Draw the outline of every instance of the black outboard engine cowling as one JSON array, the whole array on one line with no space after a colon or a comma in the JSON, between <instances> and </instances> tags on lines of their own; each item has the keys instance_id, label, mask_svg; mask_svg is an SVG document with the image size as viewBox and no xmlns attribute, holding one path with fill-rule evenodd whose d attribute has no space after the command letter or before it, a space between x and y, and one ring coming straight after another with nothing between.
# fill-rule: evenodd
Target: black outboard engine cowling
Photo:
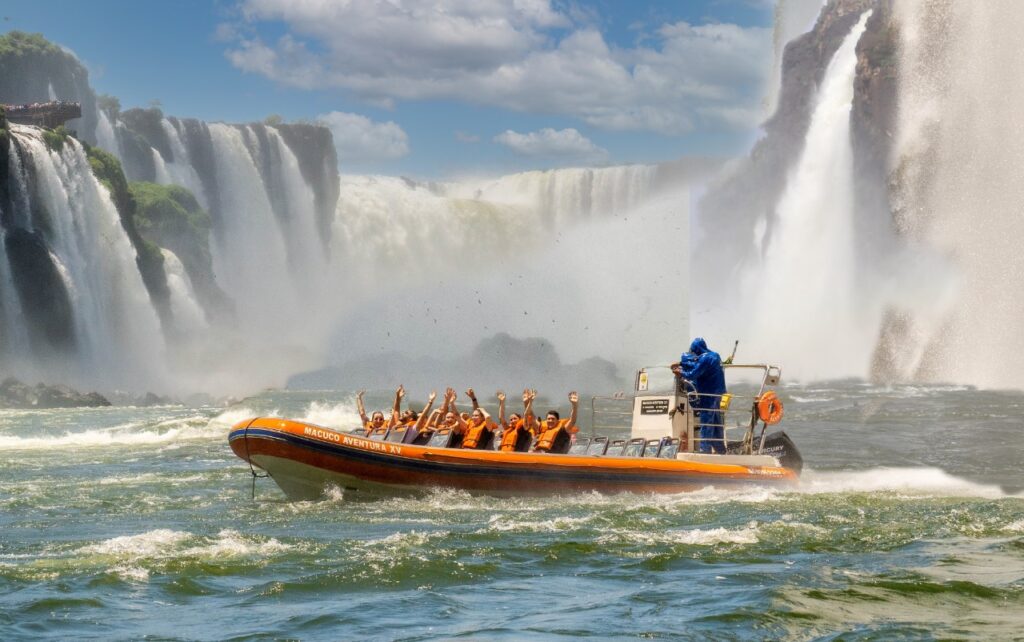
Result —
<instances>
[{"instance_id":1,"label":"black outboard engine cowling","mask_svg":"<svg viewBox=\"0 0 1024 642\"><path fill-rule=\"evenodd\" d=\"M770 455L778 459L782 466L786 468L794 471L798 474L802 472L803 462L802 457L794 443L784 431L779 431L768 434L765 439L762 454Z\"/></svg>"}]
</instances>

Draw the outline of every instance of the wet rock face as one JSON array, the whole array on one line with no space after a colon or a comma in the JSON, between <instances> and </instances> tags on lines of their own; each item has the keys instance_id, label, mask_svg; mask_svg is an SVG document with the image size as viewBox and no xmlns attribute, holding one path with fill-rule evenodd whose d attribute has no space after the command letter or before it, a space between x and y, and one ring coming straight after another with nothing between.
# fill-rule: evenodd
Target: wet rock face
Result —
<instances>
[{"instance_id":1,"label":"wet rock face","mask_svg":"<svg viewBox=\"0 0 1024 642\"><path fill-rule=\"evenodd\" d=\"M8 378L0 383L0 407L24 409L43 408L102 407L111 405L108 400L97 392L82 393L63 385L48 385L40 383L35 386L29 386L14 378Z\"/></svg>"},{"instance_id":2,"label":"wet rock face","mask_svg":"<svg viewBox=\"0 0 1024 642\"><path fill-rule=\"evenodd\" d=\"M5 245L13 277L24 312L30 321L27 325L34 348L44 351L68 352L75 348L73 311L68 292L57 268L54 264L47 244L38 232L15 228L6 232Z\"/></svg>"}]
</instances>

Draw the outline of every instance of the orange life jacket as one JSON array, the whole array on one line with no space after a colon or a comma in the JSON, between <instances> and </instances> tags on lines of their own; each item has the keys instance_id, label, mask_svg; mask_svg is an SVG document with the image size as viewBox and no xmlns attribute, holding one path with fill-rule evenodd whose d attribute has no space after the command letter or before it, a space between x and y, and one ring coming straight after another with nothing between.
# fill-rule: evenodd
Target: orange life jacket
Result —
<instances>
[{"instance_id":1,"label":"orange life jacket","mask_svg":"<svg viewBox=\"0 0 1024 642\"><path fill-rule=\"evenodd\" d=\"M506 429L503 434L500 446L500 451L513 452L516 450L516 446L519 433L525 423L520 419Z\"/></svg>"},{"instance_id":2,"label":"orange life jacket","mask_svg":"<svg viewBox=\"0 0 1024 642\"><path fill-rule=\"evenodd\" d=\"M550 451L560 431L566 430L568 423L568 419L563 419L558 421L555 427L550 429L546 427L546 423L541 426L542 431L538 439L535 450L540 451Z\"/></svg>"},{"instance_id":3,"label":"orange life jacket","mask_svg":"<svg viewBox=\"0 0 1024 642\"><path fill-rule=\"evenodd\" d=\"M363 424L366 435L367 436L374 434L375 430L372 421L367 421L363 423ZM387 420L379 427L386 430L387 426Z\"/></svg>"},{"instance_id":4,"label":"orange life jacket","mask_svg":"<svg viewBox=\"0 0 1024 642\"><path fill-rule=\"evenodd\" d=\"M478 448L486 437L487 432L493 428L494 424L485 419L476 424L472 423L472 419L468 424L462 444L462 448Z\"/></svg>"}]
</instances>

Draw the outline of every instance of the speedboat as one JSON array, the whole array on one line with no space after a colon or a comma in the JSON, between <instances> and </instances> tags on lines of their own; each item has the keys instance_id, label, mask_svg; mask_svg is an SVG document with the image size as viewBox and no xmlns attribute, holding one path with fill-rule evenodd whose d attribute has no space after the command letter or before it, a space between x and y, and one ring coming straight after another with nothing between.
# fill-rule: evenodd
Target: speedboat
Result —
<instances>
[{"instance_id":1,"label":"speedboat","mask_svg":"<svg viewBox=\"0 0 1024 642\"><path fill-rule=\"evenodd\" d=\"M317 499L331 487L342 489L346 496L371 497L420 492L434 488L451 488L487 495L510 496L586 492L678 493L711 486L722 487L752 484L791 485L798 481L803 461L792 440L782 431L767 432L782 417L782 405L772 387L779 383L780 369L770 365L730 365L726 367L759 370L760 384L755 395L716 395L714 400L724 429L720 453L702 452L699 421L700 395L683 379L657 390L651 389L652 373L665 367L642 368L636 372L633 394L591 399L591 426L605 426L616 417L629 417L630 438L577 435L558 452L537 452L524 445L522 451L494 450L495 440L483 440L478 449L456 447L457 435L444 431L423 435L399 427L367 437L361 428L353 432L284 418L258 417L244 420L232 426L228 439L234 453L249 464L254 477L258 468L273 479L290 500Z\"/></svg>"}]
</instances>

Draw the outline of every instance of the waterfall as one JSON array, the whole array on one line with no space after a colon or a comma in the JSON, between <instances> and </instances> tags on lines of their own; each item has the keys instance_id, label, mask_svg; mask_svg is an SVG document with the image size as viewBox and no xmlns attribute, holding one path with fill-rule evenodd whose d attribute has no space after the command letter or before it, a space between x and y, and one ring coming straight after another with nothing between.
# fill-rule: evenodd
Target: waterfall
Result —
<instances>
[{"instance_id":1,"label":"waterfall","mask_svg":"<svg viewBox=\"0 0 1024 642\"><path fill-rule=\"evenodd\" d=\"M71 300L77 349L76 362L64 374L109 385L134 387L141 381L160 381L163 345L159 323L136 264L136 255L108 193L94 177L83 149L75 139L67 139L61 151L49 151L39 129L13 126L15 141L32 167L36 183L31 191L39 199L38 208L48 216L41 228L50 248L51 260L65 282Z\"/></svg>"},{"instance_id":2,"label":"waterfall","mask_svg":"<svg viewBox=\"0 0 1024 642\"><path fill-rule=\"evenodd\" d=\"M208 209L209 205L203 186L194 167L191 162L188 150L183 142L178 126L164 117L160 122L161 126L169 141L174 161L167 162L154 150L157 167L157 182L164 184L175 184L185 187L190 190L204 209Z\"/></svg>"},{"instance_id":3,"label":"waterfall","mask_svg":"<svg viewBox=\"0 0 1024 642\"><path fill-rule=\"evenodd\" d=\"M104 150L119 156L119 149L114 128L108 116L104 110L97 108L98 118L96 130L96 134L97 146Z\"/></svg>"},{"instance_id":4,"label":"waterfall","mask_svg":"<svg viewBox=\"0 0 1024 642\"><path fill-rule=\"evenodd\" d=\"M220 284L237 303L245 325L253 325L259 338L269 339L288 335L295 327L288 322L288 309L298 305L294 297L288 265L287 251L283 235L243 131L230 125L212 124L208 127L213 141L215 166L220 187L219 231L213 253L214 271Z\"/></svg>"},{"instance_id":5,"label":"waterfall","mask_svg":"<svg viewBox=\"0 0 1024 642\"><path fill-rule=\"evenodd\" d=\"M160 249L164 259L164 264L170 296L170 304L176 331L182 334L207 331L209 327L202 308L197 301L192 283L179 258L171 251L167 249Z\"/></svg>"},{"instance_id":6,"label":"waterfall","mask_svg":"<svg viewBox=\"0 0 1024 642\"><path fill-rule=\"evenodd\" d=\"M763 263L747 275L743 286L756 314L750 336L753 349L767 354L769 349L802 377L860 374L866 371L877 325L862 319L867 312L857 293L854 225L853 154L850 136L850 117L856 61L855 47L866 25L868 11L848 34L830 62L818 93L801 155L789 177L776 210L776 217L763 256Z\"/></svg>"}]
</instances>

